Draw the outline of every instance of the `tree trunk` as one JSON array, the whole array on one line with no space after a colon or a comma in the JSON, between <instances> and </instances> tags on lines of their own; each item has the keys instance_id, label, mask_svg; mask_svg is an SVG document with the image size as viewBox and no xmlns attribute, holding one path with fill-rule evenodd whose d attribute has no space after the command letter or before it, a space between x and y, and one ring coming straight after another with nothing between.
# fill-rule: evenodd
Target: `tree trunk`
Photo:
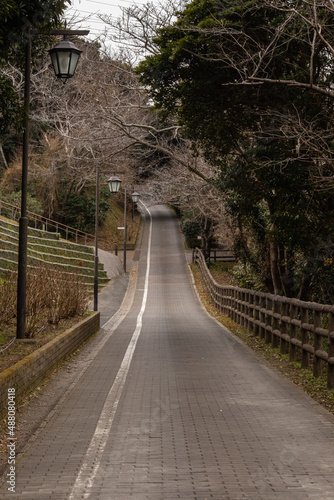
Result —
<instances>
[{"instance_id":1,"label":"tree trunk","mask_svg":"<svg viewBox=\"0 0 334 500\"><path fill-rule=\"evenodd\" d=\"M277 245L273 242L269 242L270 250L270 264L271 274L274 292L274 294L279 295L283 294L282 293L281 281L280 276L279 267L278 250Z\"/></svg>"}]
</instances>

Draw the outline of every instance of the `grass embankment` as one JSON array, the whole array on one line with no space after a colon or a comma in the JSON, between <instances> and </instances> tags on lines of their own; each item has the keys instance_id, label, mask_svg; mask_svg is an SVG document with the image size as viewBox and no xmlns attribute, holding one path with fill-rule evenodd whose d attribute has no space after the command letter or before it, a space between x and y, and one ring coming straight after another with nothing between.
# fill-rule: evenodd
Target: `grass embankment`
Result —
<instances>
[{"instance_id":1,"label":"grass embankment","mask_svg":"<svg viewBox=\"0 0 334 500\"><path fill-rule=\"evenodd\" d=\"M124 238L124 230L117 228L120 227L124 227L124 200L117 195L118 197L113 198L110 203L110 209L107 213L102 226L99 230L99 237L107 241L110 241L115 244L120 248L123 248ZM132 206L128 199L127 220L127 248L132 247L135 245L141 218L140 214L136 211L134 213L134 217L132 221Z\"/></svg>"},{"instance_id":2,"label":"grass embankment","mask_svg":"<svg viewBox=\"0 0 334 500\"><path fill-rule=\"evenodd\" d=\"M265 344L264 340L260 339L235 323L228 317L220 313L214 306L204 285L198 265L190 265L194 278L197 290L203 305L209 314L229 329L232 333L238 337L262 358L268 362L273 367L277 369L286 376L293 382L300 387L314 399L329 411L334 414L334 391L328 391L326 388L326 377L314 378L312 372L307 369L301 369L299 363L289 361L289 355L281 354L278 348L272 348L270 344ZM215 280L222 285L231 285L233 264L214 263L210 265L210 271Z\"/></svg>"},{"instance_id":3,"label":"grass embankment","mask_svg":"<svg viewBox=\"0 0 334 500\"><path fill-rule=\"evenodd\" d=\"M32 340L32 343L20 343L15 341L16 329L16 276L15 282L9 283L7 289L0 284L0 301L3 307L0 307L0 372L8 368L58 336L68 329L83 320L86 314L90 313L81 308L80 314L70 311L67 319L62 319L63 311L60 311L59 318L54 318L55 314L54 310L48 311L45 309L37 313L37 317L35 322L36 312L36 308L33 303L31 308L34 312L34 317L27 315L27 330ZM123 248L124 230L117 230L117 227L124 225L124 214L122 205L115 200L99 233L100 237L118 244L119 248ZM139 213L135 212L133 222L132 219L132 212L129 208L127 220L128 226L128 244L135 247L136 240L140 225L141 218ZM41 290L42 283L43 279L38 279L31 297L36 298L40 295L45 297L49 290ZM63 286L58 295L65 303L72 302L74 300L68 300L65 294L66 290ZM10 317L9 320L2 320L1 309L6 308L7 313ZM27 310L29 313L29 300L27 300ZM76 287L71 286L72 293Z\"/></svg>"}]
</instances>

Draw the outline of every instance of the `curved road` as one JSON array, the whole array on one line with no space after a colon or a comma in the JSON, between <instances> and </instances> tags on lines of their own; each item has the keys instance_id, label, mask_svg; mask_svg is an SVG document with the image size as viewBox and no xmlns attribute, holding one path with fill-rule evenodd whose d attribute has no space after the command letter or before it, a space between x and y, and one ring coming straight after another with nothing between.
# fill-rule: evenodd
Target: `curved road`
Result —
<instances>
[{"instance_id":1,"label":"curved road","mask_svg":"<svg viewBox=\"0 0 334 500\"><path fill-rule=\"evenodd\" d=\"M44 427L32 440L28 449L17 465L16 492L8 492L6 483L0 489L2 499L58 500L133 500L285 499L334 499L334 418L281 375L271 370L246 347L206 314L198 301L186 263L178 221L166 207L154 206L146 216L137 281L127 313L105 324L90 364L76 383L69 389Z\"/></svg>"}]
</instances>

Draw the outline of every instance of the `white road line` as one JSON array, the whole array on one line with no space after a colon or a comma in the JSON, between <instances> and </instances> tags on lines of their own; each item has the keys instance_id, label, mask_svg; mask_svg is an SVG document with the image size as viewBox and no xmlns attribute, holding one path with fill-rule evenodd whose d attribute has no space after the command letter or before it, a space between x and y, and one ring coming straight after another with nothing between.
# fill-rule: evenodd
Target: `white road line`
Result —
<instances>
[{"instance_id":1,"label":"white road line","mask_svg":"<svg viewBox=\"0 0 334 500\"><path fill-rule=\"evenodd\" d=\"M148 284L150 269L151 243L152 235L152 216L148 209L145 207L150 217L149 237L148 241L147 266L145 279L143 299L140 311L137 317L136 327L129 344L120 367L113 384L108 394L93 436L74 485L68 500L76 500L79 498L88 498L100 465L101 460L113 422L113 421L124 386L134 352L142 327L142 318L146 307L148 291Z\"/></svg>"}]
</instances>

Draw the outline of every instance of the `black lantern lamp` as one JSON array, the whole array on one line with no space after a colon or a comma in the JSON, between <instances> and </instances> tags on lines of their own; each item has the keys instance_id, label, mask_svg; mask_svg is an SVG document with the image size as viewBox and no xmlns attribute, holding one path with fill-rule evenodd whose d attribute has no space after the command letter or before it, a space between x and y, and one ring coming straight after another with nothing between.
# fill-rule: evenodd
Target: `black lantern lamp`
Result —
<instances>
[{"instance_id":1,"label":"black lantern lamp","mask_svg":"<svg viewBox=\"0 0 334 500\"><path fill-rule=\"evenodd\" d=\"M111 194L115 194L119 191L121 184L122 181L117 176L113 176L109 178L108 183L109 189L111 193Z\"/></svg>"},{"instance_id":2,"label":"black lantern lamp","mask_svg":"<svg viewBox=\"0 0 334 500\"><path fill-rule=\"evenodd\" d=\"M49 50L49 52L54 70L57 77L66 80L74 75L80 56L82 51L77 48L73 43L65 39Z\"/></svg>"}]
</instances>

